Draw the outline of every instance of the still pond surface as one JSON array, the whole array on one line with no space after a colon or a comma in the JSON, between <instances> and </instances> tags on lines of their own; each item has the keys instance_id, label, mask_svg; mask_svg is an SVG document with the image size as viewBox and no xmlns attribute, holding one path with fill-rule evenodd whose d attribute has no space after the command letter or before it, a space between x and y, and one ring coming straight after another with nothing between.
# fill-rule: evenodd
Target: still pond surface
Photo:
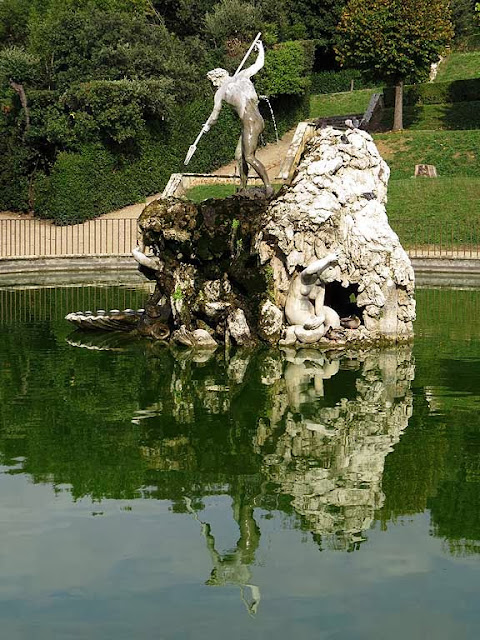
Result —
<instances>
[{"instance_id":1,"label":"still pond surface","mask_svg":"<svg viewBox=\"0 0 480 640\"><path fill-rule=\"evenodd\" d=\"M308 350L216 353L208 358L146 342L74 334L62 316L75 309L141 306L145 291L87 288L0 290L0 620L3 638L158 639L320 638L325 639L471 639L480 637L480 363L480 293L473 291L418 290L418 317L414 346L327 357Z\"/></svg>"}]
</instances>

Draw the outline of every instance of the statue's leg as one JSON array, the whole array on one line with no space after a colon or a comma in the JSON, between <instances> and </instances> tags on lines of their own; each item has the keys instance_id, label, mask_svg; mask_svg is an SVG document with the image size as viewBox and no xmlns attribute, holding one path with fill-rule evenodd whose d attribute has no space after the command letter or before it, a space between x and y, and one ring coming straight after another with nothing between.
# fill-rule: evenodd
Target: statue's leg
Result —
<instances>
[{"instance_id":1,"label":"statue's leg","mask_svg":"<svg viewBox=\"0 0 480 640\"><path fill-rule=\"evenodd\" d=\"M323 306L323 310L325 317L325 325L334 329L340 328L340 318L337 312L333 309L327 306Z\"/></svg>"},{"instance_id":2,"label":"statue's leg","mask_svg":"<svg viewBox=\"0 0 480 640\"><path fill-rule=\"evenodd\" d=\"M326 331L326 327L323 323L321 326L313 330L308 330L303 327L296 327L295 332L297 337L299 341L306 344L310 344L314 343L318 341L325 335Z\"/></svg>"},{"instance_id":3,"label":"statue's leg","mask_svg":"<svg viewBox=\"0 0 480 640\"><path fill-rule=\"evenodd\" d=\"M264 121L260 114L256 115L244 116L243 121L242 141L243 143L243 156L245 161L252 167L262 180L265 186L266 195L270 196L274 193L266 170L264 166L255 156L255 152L257 148L259 135L264 130Z\"/></svg>"},{"instance_id":4,"label":"statue's leg","mask_svg":"<svg viewBox=\"0 0 480 640\"><path fill-rule=\"evenodd\" d=\"M286 329L285 337L279 341L279 345L284 346L290 346L294 344L297 340L296 334L295 331L296 327L293 325L292 326L288 326Z\"/></svg>"},{"instance_id":5,"label":"statue's leg","mask_svg":"<svg viewBox=\"0 0 480 640\"><path fill-rule=\"evenodd\" d=\"M235 153L235 157L237 164L240 179L241 189L245 189L247 185L248 177L248 165L244 159L243 150L243 136L241 135L238 142Z\"/></svg>"}]
</instances>

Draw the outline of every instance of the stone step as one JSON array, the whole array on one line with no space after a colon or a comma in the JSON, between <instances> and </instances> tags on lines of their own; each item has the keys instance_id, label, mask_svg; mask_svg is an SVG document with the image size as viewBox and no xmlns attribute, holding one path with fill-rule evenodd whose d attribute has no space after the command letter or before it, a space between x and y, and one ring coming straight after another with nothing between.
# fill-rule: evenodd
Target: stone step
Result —
<instances>
[{"instance_id":1,"label":"stone step","mask_svg":"<svg viewBox=\"0 0 480 640\"><path fill-rule=\"evenodd\" d=\"M355 119L359 124L362 120L364 114L351 114L349 115L339 115L335 116L323 117L318 118L315 122L317 127L324 127L331 126L336 129L345 130L346 128L345 121L351 119L354 123Z\"/></svg>"}]
</instances>

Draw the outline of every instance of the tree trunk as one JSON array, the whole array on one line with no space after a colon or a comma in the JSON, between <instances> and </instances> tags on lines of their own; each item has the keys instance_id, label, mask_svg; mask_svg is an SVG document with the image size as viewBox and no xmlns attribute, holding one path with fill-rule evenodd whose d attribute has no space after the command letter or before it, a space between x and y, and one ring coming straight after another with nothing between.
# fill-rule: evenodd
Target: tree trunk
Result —
<instances>
[{"instance_id":1,"label":"tree trunk","mask_svg":"<svg viewBox=\"0 0 480 640\"><path fill-rule=\"evenodd\" d=\"M393 131L399 131L403 129L403 81L399 81L395 87L395 103L394 112Z\"/></svg>"},{"instance_id":2,"label":"tree trunk","mask_svg":"<svg viewBox=\"0 0 480 640\"><path fill-rule=\"evenodd\" d=\"M25 136L30 126L30 118L28 104L26 94L23 85L10 80L10 85L14 91L18 93L23 110L24 108L25 118L25 128L23 136L23 141L25 138Z\"/></svg>"}]
</instances>

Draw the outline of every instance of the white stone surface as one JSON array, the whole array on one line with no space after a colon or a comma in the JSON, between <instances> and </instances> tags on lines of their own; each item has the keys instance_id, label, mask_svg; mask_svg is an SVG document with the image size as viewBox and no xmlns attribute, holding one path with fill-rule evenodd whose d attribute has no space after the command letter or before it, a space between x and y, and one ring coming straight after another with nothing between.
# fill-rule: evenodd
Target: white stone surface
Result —
<instances>
[{"instance_id":1,"label":"white stone surface","mask_svg":"<svg viewBox=\"0 0 480 640\"><path fill-rule=\"evenodd\" d=\"M242 346L251 342L251 333L243 309L237 309L227 316L227 328L230 335L236 344Z\"/></svg>"},{"instance_id":2,"label":"white stone surface","mask_svg":"<svg viewBox=\"0 0 480 640\"><path fill-rule=\"evenodd\" d=\"M269 300L267 299L262 304L260 308L260 312L259 329L262 336L268 339L275 337L279 338L283 327L283 311Z\"/></svg>"},{"instance_id":3,"label":"white stone surface","mask_svg":"<svg viewBox=\"0 0 480 640\"><path fill-rule=\"evenodd\" d=\"M274 200L268 211L267 221L262 231L262 261L271 265L274 275L274 298L277 305L283 299L294 274L333 250L339 255L335 277L344 287L357 284L359 293L358 304L362 307L364 324L370 334L408 335L413 333L412 323L415 318L414 275L410 260L389 224L386 211L387 189L390 170L380 155L370 135L364 131L353 129L342 132L328 127L318 131L308 144L293 180L293 188L286 194Z\"/></svg>"}]
</instances>

